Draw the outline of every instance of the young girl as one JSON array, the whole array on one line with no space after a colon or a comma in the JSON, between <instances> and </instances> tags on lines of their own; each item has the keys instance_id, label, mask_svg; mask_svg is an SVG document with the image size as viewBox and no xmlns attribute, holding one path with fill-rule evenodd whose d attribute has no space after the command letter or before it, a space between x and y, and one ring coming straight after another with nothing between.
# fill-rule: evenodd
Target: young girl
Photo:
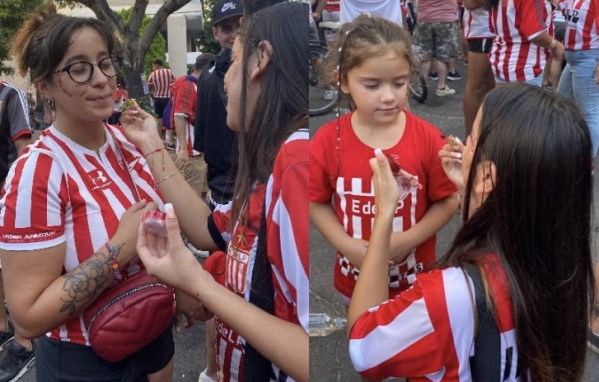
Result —
<instances>
[{"instance_id":1,"label":"young girl","mask_svg":"<svg viewBox=\"0 0 599 382\"><path fill-rule=\"evenodd\" d=\"M577 107L567 100L530 85L512 84L491 91L483 102L465 146L448 144L439 152L448 175L463 192L463 225L447 254L440 261L437 269L419 274L412 288L389 302L386 298L386 286L380 280L385 275L392 221L398 197L398 187L393 183L388 165L382 156L370 161L374 174L377 213L367 255L348 311L348 326L350 330L350 355L356 371L371 378L406 377L411 381L581 381L585 359L585 335L594 294L591 260L592 163L590 159L591 141L588 127ZM483 333L474 299L487 302L495 334ZM462 269L467 263L479 270L484 288L476 289L470 276ZM495 345L477 346L480 337L495 339ZM488 354L495 354L483 367L479 365Z\"/></svg>"},{"instance_id":2,"label":"young girl","mask_svg":"<svg viewBox=\"0 0 599 382\"><path fill-rule=\"evenodd\" d=\"M366 250L375 214L374 196L368 159L373 157L373 149L380 146L384 153L398 161L403 169L413 175L413 186L408 187L399 203L394 217L392 243L389 255L389 298L414 283L416 273L435 263L435 233L447 223L457 209L456 188L444 174L438 154L444 143L440 133L434 126L404 110L408 99L408 85L411 66L410 36L395 24L376 16L362 15L342 28L338 45L340 90L349 95L356 110L321 127L310 141L310 216L317 227L338 252L334 275L335 287L349 303Z\"/></svg>"},{"instance_id":3,"label":"young girl","mask_svg":"<svg viewBox=\"0 0 599 382\"><path fill-rule=\"evenodd\" d=\"M258 380L247 375L258 365L249 359L246 342L268 360L261 380L308 381L308 213L307 209L308 157L308 96L306 87L308 52L307 30L308 21L305 9L300 2L284 2L256 12L239 32L232 51L233 62L225 77L225 88L228 96L227 109L227 124L238 132L239 160L233 201L226 205L218 205L214 212L196 195L178 172L171 158L164 154L162 142L157 133L155 119L140 109L135 109L120 119L129 137L137 143L147 157L161 194L175 206L167 215L170 235L168 240L140 231L139 254L148 270L167 283L178 285L217 317L218 381ZM194 247L205 249L220 249L227 253L226 286L220 286L199 264L183 244L179 234L179 225ZM269 279L273 306L269 314L253 305L253 291ZM269 263L264 273L258 273L260 262L267 256ZM264 241L259 238L263 219L265 223ZM260 247L266 244L266 256L260 256ZM263 275L254 279L254 273Z\"/></svg>"}]
</instances>

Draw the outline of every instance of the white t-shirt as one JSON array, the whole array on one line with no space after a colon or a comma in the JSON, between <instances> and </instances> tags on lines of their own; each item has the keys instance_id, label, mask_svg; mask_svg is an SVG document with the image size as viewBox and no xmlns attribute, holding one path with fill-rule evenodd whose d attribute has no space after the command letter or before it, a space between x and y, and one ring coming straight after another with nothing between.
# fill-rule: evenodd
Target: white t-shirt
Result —
<instances>
[{"instance_id":1,"label":"white t-shirt","mask_svg":"<svg viewBox=\"0 0 599 382\"><path fill-rule=\"evenodd\" d=\"M361 14L366 12L385 18L403 27L402 14L399 0L341 0L340 9L340 23L345 23L350 22Z\"/></svg>"}]
</instances>

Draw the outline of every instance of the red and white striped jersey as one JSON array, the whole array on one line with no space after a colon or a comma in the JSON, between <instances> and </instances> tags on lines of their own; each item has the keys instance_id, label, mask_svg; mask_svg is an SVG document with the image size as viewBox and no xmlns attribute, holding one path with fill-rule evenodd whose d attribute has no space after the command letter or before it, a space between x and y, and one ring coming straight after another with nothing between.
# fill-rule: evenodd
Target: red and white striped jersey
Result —
<instances>
[{"instance_id":1,"label":"red and white striped jersey","mask_svg":"<svg viewBox=\"0 0 599 382\"><path fill-rule=\"evenodd\" d=\"M475 320L473 300L474 288L470 277L460 268L450 268L419 273L413 286L393 299L369 310L360 316L350 331L349 352L354 367L361 375L379 380L389 377L406 377L411 381L457 381L464 382L472 380L470 373L470 358L476 354L474 346ZM515 324L508 283L503 269L495 256L488 256L490 261L483 266L494 298L502 349L500 381L519 381L518 358Z\"/></svg>"},{"instance_id":2,"label":"red and white striped jersey","mask_svg":"<svg viewBox=\"0 0 599 382\"><path fill-rule=\"evenodd\" d=\"M541 74L549 55L549 51L532 43L532 39L547 30L553 36L553 23L550 2L545 0L501 0L498 7L489 9L491 16L491 30L496 36L489 55L493 71L496 76L507 82L523 82L532 80Z\"/></svg>"},{"instance_id":3,"label":"red and white striped jersey","mask_svg":"<svg viewBox=\"0 0 599 382\"><path fill-rule=\"evenodd\" d=\"M155 98L169 98L171 95L171 90L170 88L171 84L175 79L174 75L170 69L163 68L155 70L151 73L148 79L148 84L154 87L153 96Z\"/></svg>"},{"instance_id":4,"label":"red and white striped jersey","mask_svg":"<svg viewBox=\"0 0 599 382\"><path fill-rule=\"evenodd\" d=\"M465 40L476 39L487 39L494 38L495 34L491 30L490 23L491 23L489 11L483 8L479 8L474 10L469 10L464 8L463 22L464 27L463 31Z\"/></svg>"},{"instance_id":5,"label":"red and white striped jersey","mask_svg":"<svg viewBox=\"0 0 599 382\"><path fill-rule=\"evenodd\" d=\"M175 129L175 119L177 115L182 115L186 119L185 130L185 135L187 146L187 151L189 156L196 156L200 155L199 151L194 149L195 134L194 133L194 122L196 117L197 105L197 78L191 75L187 75L178 78L172 85L172 102L171 113L169 117L171 122L171 126ZM177 154L180 149L179 139L177 139L176 148Z\"/></svg>"},{"instance_id":6,"label":"red and white striped jersey","mask_svg":"<svg viewBox=\"0 0 599 382\"><path fill-rule=\"evenodd\" d=\"M567 25L564 43L565 48L569 50L582 50L599 49L599 0L566 0L564 3L565 7L562 11L564 14Z\"/></svg>"},{"instance_id":7,"label":"red and white striped jersey","mask_svg":"<svg viewBox=\"0 0 599 382\"><path fill-rule=\"evenodd\" d=\"M163 203L154 188L154 181L144 158L134 145L127 140L121 130L115 126L105 125L107 141L97 152L82 147L61 133L53 126L42 132L41 137L22 154L10 169L0 200L0 248L7 251L13 251L16 257L20 251L40 250L67 243L63 266L67 273L102 248L115 233L122 214L138 200L137 191L140 198L155 201L163 209ZM51 338L90 346L82 318L78 316L48 333ZM139 268L135 261L128 269Z\"/></svg>"},{"instance_id":8,"label":"red and white striped jersey","mask_svg":"<svg viewBox=\"0 0 599 382\"><path fill-rule=\"evenodd\" d=\"M351 113L323 125L312 138L310 145L310 202L329 203L333 201L338 220L348 234L357 239L369 240L375 216L375 202L372 172L368 160L374 156L373 148L363 143L356 135L351 125ZM414 226L424 215L435 201L443 199L456 192L456 186L445 176L438 153L444 143L439 131L433 125L406 111L406 126L402 137L396 145L383 152L396 158L404 169L415 176L422 185L423 190L412 186L399 203L393 223L393 232L405 232ZM415 274L423 270L435 262L435 234L413 249L404 262L389 268L389 292L391 297L410 286L416 279ZM347 297L351 297L359 272L342 253L338 253L334 273L334 283L338 291Z\"/></svg>"},{"instance_id":9,"label":"red and white striped jersey","mask_svg":"<svg viewBox=\"0 0 599 382\"><path fill-rule=\"evenodd\" d=\"M227 254L226 287L247 300L250 296L252 273L258 242L258 234L263 206L266 202L267 252L271 265L275 294L275 316L287 321L300 325L307 331L309 318L309 224L307 187L308 181L308 129L302 129L292 134L281 147L274 164L273 172L266 185L256 184L248 205L247 224L235 223L232 237L227 229L230 216L231 203L217 206L212 215L210 225L214 225L219 233L211 232L216 242L224 241L228 243ZM225 323L216 317L217 340L218 382L243 381L244 340ZM273 371L277 381L293 381L273 364Z\"/></svg>"}]
</instances>

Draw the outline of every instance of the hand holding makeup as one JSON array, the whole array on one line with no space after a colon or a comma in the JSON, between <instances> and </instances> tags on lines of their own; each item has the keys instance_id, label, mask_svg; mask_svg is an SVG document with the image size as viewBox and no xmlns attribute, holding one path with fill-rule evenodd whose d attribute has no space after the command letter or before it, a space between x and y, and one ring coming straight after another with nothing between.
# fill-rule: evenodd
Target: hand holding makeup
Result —
<instances>
[{"instance_id":1,"label":"hand holding makeup","mask_svg":"<svg viewBox=\"0 0 599 382\"><path fill-rule=\"evenodd\" d=\"M395 178L402 181L402 183L406 183L413 187L420 189L424 187L418 182L417 178L405 170L404 170L396 159L388 155L384 154L380 148L374 150L375 157L378 154L383 155L387 158L392 172Z\"/></svg>"},{"instance_id":2,"label":"hand holding makeup","mask_svg":"<svg viewBox=\"0 0 599 382\"><path fill-rule=\"evenodd\" d=\"M447 176L459 189L463 188L464 183L462 171L462 154L464 147L464 145L459 138L452 136L446 137L442 136L447 142L438 153L441 160L443 168Z\"/></svg>"}]
</instances>

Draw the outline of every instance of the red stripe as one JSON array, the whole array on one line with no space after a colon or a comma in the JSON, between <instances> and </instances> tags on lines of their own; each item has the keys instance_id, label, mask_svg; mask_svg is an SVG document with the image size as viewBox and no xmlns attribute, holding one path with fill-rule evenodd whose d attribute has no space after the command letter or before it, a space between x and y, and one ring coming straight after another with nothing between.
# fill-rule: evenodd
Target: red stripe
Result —
<instances>
[{"instance_id":1,"label":"red stripe","mask_svg":"<svg viewBox=\"0 0 599 382\"><path fill-rule=\"evenodd\" d=\"M32 190L36 193L32 195L31 202L31 209L32 213L31 220L32 227L48 227L49 223L47 219L47 213L40 213L41 211L48 212L48 193L43 190L47 190L50 182L50 173L54 160L49 156L43 154L38 156L36 164L35 175L33 178ZM64 186L65 184L63 175L60 184ZM21 176L13 178L13 180L21 178L19 177ZM17 195L17 193L13 193L12 195Z\"/></svg>"}]
</instances>

